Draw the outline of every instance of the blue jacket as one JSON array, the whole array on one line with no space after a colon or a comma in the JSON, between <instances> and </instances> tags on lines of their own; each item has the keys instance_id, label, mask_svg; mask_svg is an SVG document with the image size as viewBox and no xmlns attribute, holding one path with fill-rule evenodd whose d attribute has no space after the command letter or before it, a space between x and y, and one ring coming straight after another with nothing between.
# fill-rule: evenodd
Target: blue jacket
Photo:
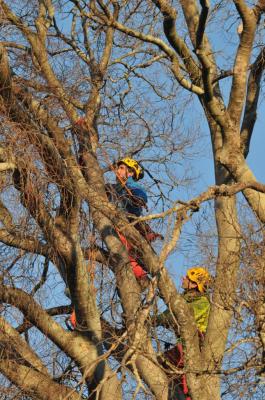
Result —
<instances>
[{"instance_id":1,"label":"blue jacket","mask_svg":"<svg viewBox=\"0 0 265 400\"><path fill-rule=\"evenodd\" d=\"M111 201L116 204L127 213L132 214L138 217L142 214L143 207L145 207L147 203L147 195L145 189L138 182L134 181L132 177L129 177L126 182L125 187L120 183L113 184L111 185L107 185L107 191Z\"/></svg>"}]
</instances>

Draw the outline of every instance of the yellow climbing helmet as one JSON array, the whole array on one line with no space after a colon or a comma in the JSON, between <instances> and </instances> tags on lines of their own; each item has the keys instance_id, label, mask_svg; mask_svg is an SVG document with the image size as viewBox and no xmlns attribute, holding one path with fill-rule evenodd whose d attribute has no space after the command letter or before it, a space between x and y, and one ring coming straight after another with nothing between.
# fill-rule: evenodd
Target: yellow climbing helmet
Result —
<instances>
[{"instance_id":1,"label":"yellow climbing helmet","mask_svg":"<svg viewBox=\"0 0 265 400\"><path fill-rule=\"evenodd\" d=\"M209 273L205 268L200 266L190 268L187 272L187 276L189 280L196 283L200 292L205 292L206 289L208 284L210 283L211 277Z\"/></svg>"},{"instance_id":2,"label":"yellow climbing helmet","mask_svg":"<svg viewBox=\"0 0 265 400\"><path fill-rule=\"evenodd\" d=\"M133 170L135 174L135 176L134 178L136 181L142 179L144 175L144 171L143 170L140 166L136 160L127 157L127 158L120 159L117 163L118 167L121 164L125 164L125 165Z\"/></svg>"}]
</instances>

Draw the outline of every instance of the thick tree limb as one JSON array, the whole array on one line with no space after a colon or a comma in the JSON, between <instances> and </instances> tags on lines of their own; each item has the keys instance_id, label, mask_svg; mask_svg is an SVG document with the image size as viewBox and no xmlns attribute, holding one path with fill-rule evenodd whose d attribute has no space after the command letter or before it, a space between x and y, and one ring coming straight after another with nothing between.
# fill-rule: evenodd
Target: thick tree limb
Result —
<instances>
[{"instance_id":1,"label":"thick tree limb","mask_svg":"<svg viewBox=\"0 0 265 400\"><path fill-rule=\"evenodd\" d=\"M201 74L198 66L194 60L188 48L183 39L178 36L176 32L176 25L177 13L176 9L172 7L168 1L164 0L154 0L153 2L160 10L163 15L164 19L163 26L164 24L164 31L167 39L172 47L181 58L183 61L190 76L192 81L194 84L200 82Z\"/></svg>"},{"instance_id":2,"label":"thick tree limb","mask_svg":"<svg viewBox=\"0 0 265 400\"><path fill-rule=\"evenodd\" d=\"M19 289L15 289L4 286L0 286L0 297L1 301L9 303L18 308L31 323L39 329L42 333L48 337L63 351L77 363L82 373L85 373L87 380L91 382L92 378L98 385L103 379L101 391L103 397L109 391L109 399L120 398L119 384L116 378L111 372L107 364L99 358L99 353L100 349L84 334L72 333L67 332L48 315L35 301L31 296ZM5 373L11 380L7 370Z\"/></svg>"},{"instance_id":3,"label":"thick tree limb","mask_svg":"<svg viewBox=\"0 0 265 400\"><path fill-rule=\"evenodd\" d=\"M210 5L210 1L208 0L200 0L201 7L202 7L200 15L197 33L196 42L196 49L197 49L201 47L203 43L203 39L206 26L207 19L209 11Z\"/></svg>"},{"instance_id":4,"label":"thick tree limb","mask_svg":"<svg viewBox=\"0 0 265 400\"><path fill-rule=\"evenodd\" d=\"M51 316L56 316L64 314L71 314L73 310L73 309L72 305L67 305L63 306L53 307L49 309L44 310ZM30 328L31 329L34 325L27 320L28 321L25 321L17 327L15 328L16 330L19 334L27 332Z\"/></svg>"},{"instance_id":5,"label":"thick tree limb","mask_svg":"<svg viewBox=\"0 0 265 400\"><path fill-rule=\"evenodd\" d=\"M0 286L0 298L2 302L8 303L18 308L31 323L38 328L41 332L52 340L63 351L76 361L83 370L95 360L97 359L97 351L92 343L87 338L67 332L56 322L51 318L31 296L19 289L12 288L5 286ZM80 354L80 345L83 350Z\"/></svg>"},{"instance_id":6,"label":"thick tree limb","mask_svg":"<svg viewBox=\"0 0 265 400\"><path fill-rule=\"evenodd\" d=\"M12 350L13 350L33 368L45 375L49 376L48 370L46 368L43 364L40 359L37 355L30 347L26 341L22 339L22 338L19 334L4 318L0 316L0 343L7 348L11 346Z\"/></svg>"},{"instance_id":7,"label":"thick tree limb","mask_svg":"<svg viewBox=\"0 0 265 400\"><path fill-rule=\"evenodd\" d=\"M55 382L47 376L33 369L19 364L13 361L5 360L0 360L0 370L7 378L21 389L31 396L37 396L38 399L43 400L48 400L61 399L66 398L70 400L79 400L80 398L79 394L73 389L67 388L66 386L59 384Z\"/></svg>"},{"instance_id":8,"label":"thick tree limb","mask_svg":"<svg viewBox=\"0 0 265 400\"><path fill-rule=\"evenodd\" d=\"M265 49L263 48L260 53L256 60L253 64L251 70L248 80L247 92L245 109L244 116L241 129L241 148L245 158L247 157L249 150L250 143L257 115L257 107L259 98L260 90L260 84L265 65Z\"/></svg>"},{"instance_id":9,"label":"thick tree limb","mask_svg":"<svg viewBox=\"0 0 265 400\"><path fill-rule=\"evenodd\" d=\"M213 81L212 75L215 71L212 64L212 59L207 52L207 48L209 49L209 45L207 46L206 43L207 43L204 39L206 24L209 11L210 5L208 0L201 0L200 2L202 9L200 15L196 36L196 46L195 51L203 67L202 77L203 79L205 91L205 97L207 102L212 101L214 94L214 88L212 84L212 79Z\"/></svg>"},{"instance_id":10,"label":"thick tree limb","mask_svg":"<svg viewBox=\"0 0 265 400\"><path fill-rule=\"evenodd\" d=\"M239 126L242 110L245 100L246 87L247 71L249 66L251 53L257 24L257 18L251 9L247 7L243 0L234 0L234 2L239 14L243 21L243 31L240 37L240 41L234 63L232 81L232 86L229 99L228 112L235 127Z\"/></svg>"},{"instance_id":11,"label":"thick tree limb","mask_svg":"<svg viewBox=\"0 0 265 400\"><path fill-rule=\"evenodd\" d=\"M9 232L5 229L0 229L0 241L4 243L9 246L13 247L33 253L45 256L49 256L49 254L52 259L52 255L50 254L51 250L49 246L41 244L39 241L31 237L23 236L16 233L11 233Z\"/></svg>"}]
</instances>

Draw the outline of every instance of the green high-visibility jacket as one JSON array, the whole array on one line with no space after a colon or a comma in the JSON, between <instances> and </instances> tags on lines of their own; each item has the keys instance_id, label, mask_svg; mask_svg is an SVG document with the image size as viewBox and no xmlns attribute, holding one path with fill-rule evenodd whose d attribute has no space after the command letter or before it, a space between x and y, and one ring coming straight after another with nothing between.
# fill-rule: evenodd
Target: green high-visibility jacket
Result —
<instances>
[{"instance_id":1,"label":"green high-visibility jacket","mask_svg":"<svg viewBox=\"0 0 265 400\"><path fill-rule=\"evenodd\" d=\"M205 333L207 328L210 309L210 302L208 296L204 294L193 292L188 292L183 294L184 298L193 312L198 329L201 333ZM170 312L167 310L161 314L157 316L156 321L157 323L162 325L168 328L173 325L172 317Z\"/></svg>"},{"instance_id":2,"label":"green high-visibility jacket","mask_svg":"<svg viewBox=\"0 0 265 400\"><path fill-rule=\"evenodd\" d=\"M199 294L195 296L188 293L187 292L184 296L184 297L187 302L192 309L194 314L196 324L197 324L198 329L201 333L205 333L207 329L209 315L210 309L210 302L206 294Z\"/></svg>"}]
</instances>

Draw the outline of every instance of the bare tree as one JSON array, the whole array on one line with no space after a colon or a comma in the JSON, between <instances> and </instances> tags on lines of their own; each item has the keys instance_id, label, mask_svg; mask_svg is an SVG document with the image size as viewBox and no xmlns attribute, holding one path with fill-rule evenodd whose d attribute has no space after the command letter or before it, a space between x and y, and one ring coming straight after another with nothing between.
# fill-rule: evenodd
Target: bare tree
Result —
<instances>
[{"instance_id":1,"label":"bare tree","mask_svg":"<svg viewBox=\"0 0 265 400\"><path fill-rule=\"evenodd\" d=\"M264 298L263 225L265 218L264 185L256 180L246 161L255 124L264 63L264 53L260 23L265 7L265 2L225 1L216 2L188 0L182 1L60 1L40 0L21 2L0 1L1 23L0 93L1 127L0 168L1 172L0 239L2 244L0 297L2 302L0 343L1 351L0 370L5 378L3 385L6 391L11 381L13 393L35 399L92 398L106 399L139 398L174 399L169 387L173 378L185 372L191 399L220 399L222 382L228 382L228 395L234 396L233 377L243 372L245 381L249 382L264 371ZM209 323L204 342L200 343L194 318L165 264L181 238L183 226L198 215L206 202L214 200L217 231L217 251L213 260L215 277ZM133 222L108 199L105 183L113 163L125 154L135 157L147 168L152 211ZM216 183L186 202L177 200L175 188L181 183L189 186L193 179L188 172L179 178L175 168L201 143L200 132L189 127L189 101L197 96L210 131ZM164 369L162 341L165 334L155 321L158 302L169 310L174 324L166 334L180 336L185 344L185 369L179 369L172 365ZM144 291L131 270L128 252L119 239L117 230L125 233L151 277ZM165 242L154 250L134 225L140 221L162 221L158 227L166 236ZM225 24L232 25L234 34L228 43L227 58L215 55L215 36L211 31ZM248 212L252 212L256 235L250 235L237 211L236 193L244 194ZM74 307L78 324L74 331L68 331L61 316L71 313ZM62 282L68 287L72 305L63 305L63 295L59 295ZM50 285L54 303L41 292ZM242 348L247 357L239 357L236 351L243 343L252 343ZM222 83L228 79L231 84L229 91ZM242 318L249 320L248 329L242 324Z\"/></svg>"}]
</instances>

